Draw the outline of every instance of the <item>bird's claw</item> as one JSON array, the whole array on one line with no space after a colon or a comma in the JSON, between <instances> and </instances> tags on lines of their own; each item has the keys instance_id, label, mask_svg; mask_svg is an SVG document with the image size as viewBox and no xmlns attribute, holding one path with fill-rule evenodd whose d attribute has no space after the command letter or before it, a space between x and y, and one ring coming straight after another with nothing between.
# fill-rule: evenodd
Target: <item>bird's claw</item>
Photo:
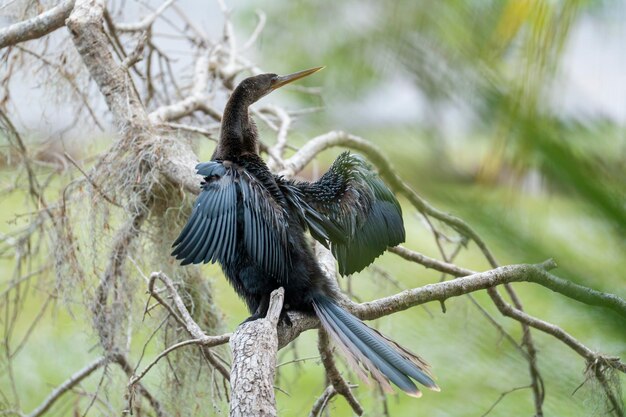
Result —
<instances>
[{"instance_id":1,"label":"bird's claw","mask_svg":"<svg viewBox=\"0 0 626 417\"><path fill-rule=\"evenodd\" d=\"M294 325L293 324L290 318L287 313L287 310L283 308L281 311L279 318L279 325L282 324L288 327L292 327Z\"/></svg>"}]
</instances>

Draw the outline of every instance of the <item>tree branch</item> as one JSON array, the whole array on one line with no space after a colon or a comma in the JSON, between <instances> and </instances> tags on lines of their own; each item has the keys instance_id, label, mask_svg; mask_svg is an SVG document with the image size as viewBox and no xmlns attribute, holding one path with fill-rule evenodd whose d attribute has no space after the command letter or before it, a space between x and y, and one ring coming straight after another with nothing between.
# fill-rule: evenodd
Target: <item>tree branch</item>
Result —
<instances>
[{"instance_id":1,"label":"tree branch","mask_svg":"<svg viewBox=\"0 0 626 417\"><path fill-rule=\"evenodd\" d=\"M147 30L162 13L169 7L173 4L175 0L167 0L160 5L155 11L142 19L141 21L133 23L119 23L115 25L117 30L120 32L134 32Z\"/></svg>"},{"instance_id":2,"label":"tree branch","mask_svg":"<svg viewBox=\"0 0 626 417\"><path fill-rule=\"evenodd\" d=\"M104 98L116 121L122 125L130 124L147 127L146 120L147 116L130 77L125 68L117 63L109 49L110 44L103 30L102 24L103 20L104 0L77 0L75 6L66 23L71 33L74 44L91 76L97 84Z\"/></svg>"},{"instance_id":3,"label":"tree branch","mask_svg":"<svg viewBox=\"0 0 626 417\"><path fill-rule=\"evenodd\" d=\"M148 401L154 410L157 417L169 417L168 413L164 409L160 402L139 382L134 385L134 389ZM119 352L112 354L111 360L120 366L129 379L132 377L134 372L134 367L129 362L125 355ZM133 393L132 392L128 402L132 404Z\"/></svg>"},{"instance_id":4,"label":"tree branch","mask_svg":"<svg viewBox=\"0 0 626 417\"><path fill-rule=\"evenodd\" d=\"M74 6L75 0L64 0L64 1L39 15L27 20L12 25L0 30L0 49L22 42L42 37L65 25L65 21L70 14Z\"/></svg>"},{"instance_id":5,"label":"tree branch","mask_svg":"<svg viewBox=\"0 0 626 417\"><path fill-rule=\"evenodd\" d=\"M192 318L175 288L170 278L162 272L156 272L151 274L148 287L151 296L161 303L186 330L195 339L208 341L207 345L216 345L227 342L231 336L230 334L219 336L208 336ZM202 346L202 352L210 364L216 368L225 379L230 379L230 371L213 355L208 346ZM165 285L170 293L176 307L177 312L166 302L160 296L154 287L156 279L161 280Z\"/></svg>"},{"instance_id":6,"label":"tree branch","mask_svg":"<svg viewBox=\"0 0 626 417\"><path fill-rule=\"evenodd\" d=\"M49 410L50 407L65 393L73 388L99 368L107 363L106 357L102 357L97 359L72 375L72 376L52 391L48 396L36 409L29 413L27 417L39 417Z\"/></svg>"},{"instance_id":7,"label":"tree branch","mask_svg":"<svg viewBox=\"0 0 626 417\"><path fill-rule=\"evenodd\" d=\"M544 264L533 265L527 264L506 266L440 283L426 285L418 288L406 290L400 293L373 301L360 304L355 304L352 308L352 312L363 319L370 320L401 311L428 301L444 301L449 298L458 296L511 282L538 282L543 271Z\"/></svg>"},{"instance_id":8,"label":"tree branch","mask_svg":"<svg viewBox=\"0 0 626 417\"><path fill-rule=\"evenodd\" d=\"M610 309L626 318L626 300L614 294L601 292L569 281L556 276L547 271L556 267L554 260L550 259L541 264L535 265L534 273L528 276L528 279L522 280L535 283L575 300L589 305L598 306ZM429 257L401 246L397 246L389 249L389 251L407 260L418 263L428 268L458 277L462 277L477 274L477 272L467 269Z\"/></svg>"},{"instance_id":9,"label":"tree branch","mask_svg":"<svg viewBox=\"0 0 626 417\"><path fill-rule=\"evenodd\" d=\"M343 304L354 314L364 320L372 320L398 312L430 301L440 301L511 282L533 282L541 284L545 279L546 272L544 268L553 267L553 262L547 260L546 263L535 265L526 264L505 266L480 273L476 273L449 281L426 285L418 288L406 290L397 294L369 302L358 304L344 299ZM506 315L554 336L563 342L589 361L601 358L606 361L614 368L626 373L626 365L617 358L609 358L596 354L559 327L533 317L512 307L504 307ZM282 346L294 339L302 332L319 326L318 320L289 313L292 324L288 329L284 326L279 327L279 338Z\"/></svg>"},{"instance_id":10,"label":"tree branch","mask_svg":"<svg viewBox=\"0 0 626 417\"><path fill-rule=\"evenodd\" d=\"M190 345L201 345L207 347L207 348L216 346L227 343L231 337L231 333L218 336L207 336L202 338L186 340L175 344L169 347L162 352L139 373L135 376L132 376L128 384L129 390L132 390L134 385L136 385L150 370L156 363L173 351L182 347Z\"/></svg>"},{"instance_id":11,"label":"tree branch","mask_svg":"<svg viewBox=\"0 0 626 417\"><path fill-rule=\"evenodd\" d=\"M284 292L283 288L273 291L270 297L270 304L266 318L244 323L236 330L230 341L233 358L233 364L231 372L231 388L230 417L256 417L277 416L274 392L274 382L276 367L276 354L278 349L277 326L282 308L284 297Z\"/></svg>"},{"instance_id":12,"label":"tree branch","mask_svg":"<svg viewBox=\"0 0 626 417\"><path fill-rule=\"evenodd\" d=\"M364 413L362 407L354 396L348 384L340 374L333 360L333 354L331 350L328 335L325 330L320 329L318 333L318 349L320 353L322 362L325 368L328 379L331 383L337 393L341 394L352 408L355 414L360 416Z\"/></svg>"},{"instance_id":13,"label":"tree branch","mask_svg":"<svg viewBox=\"0 0 626 417\"><path fill-rule=\"evenodd\" d=\"M210 106L211 96L206 92L208 88L209 78L210 50L202 50L200 55L195 62L193 86L191 95L177 102L159 107L154 111L150 113L149 118L152 123L157 124L169 121L173 121L189 115L198 110L202 110L213 117L217 120L221 120L221 113Z\"/></svg>"},{"instance_id":14,"label":"tree branch","mask_svg":"<svg viewBox=\"0 0 626 417\"><path fill-rule=\"evenodd\" d=\"M318 417L324 409L328 403L337 393L335 389L332 384L328 385L322 394L315 402L308 417Z\"/></svg>"}]
</instances>

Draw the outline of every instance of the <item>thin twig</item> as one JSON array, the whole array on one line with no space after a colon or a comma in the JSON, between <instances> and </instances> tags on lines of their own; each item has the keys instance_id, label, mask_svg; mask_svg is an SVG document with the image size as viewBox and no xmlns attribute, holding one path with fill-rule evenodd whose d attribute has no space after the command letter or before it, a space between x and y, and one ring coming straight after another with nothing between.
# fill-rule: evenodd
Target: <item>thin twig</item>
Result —
<instances>
[{"instance_id":1,"label":"thin twig","mask_svg":"<svg viewBox=\"0 0 626 417\"><path fill-rule=\"evenodd\" d=\"M505 396L509 394L519 390L531 388L531 385L525 385L527 386L516 387L504 392L500 394L499 398L495 401L485 413L480 416L484 417L488 415L497 405Z\"/></svg>"},{"instance_id":2,"label":"thin twig","mask_svg":"<svg viewBox=\"0 0 626 417\"><path fill-rule=\"evenodd\" d=\"M197 323L193 319L186 308L180 296L176 290L170 278L165 274L161 272L155 272L151 274L149 288L152 296L154 297L165 306L186 330L190 335L196 339L205 339L210 337L205 334ZM217 369L224 378L228 380L230 377L230 372L213 354L209 348L202 346L202 352L211 365ZM154 290L154 283L157 279L161 280L169 291L177 311L175 311L156 294Z\"/></svg>"},{"instance_id":3,"label":"thin twig","mask_svg":"<svg viewBox=\"0 0 626 417\"><path fill-rule=\"evenodd\" d=\"M337 392L333 385L328 385L320 397L314 403L310 413L309 412L309 417L319 417L328 403L337 393Z\"/></svg>"},{"instance_id":4,"label":"thin twig","mask_svg":"<svg viewBox=\"0 0 626 417\"><path fill-rule=\"evenodd\" d=\"M219 336L210 336L199 339L191 339L177 343L169 347L162 352L139 373L131 378L128 384L129 388L130 389L145 376L150 369L161 359L173 351L181 347L194 344L201 345L208 347L212 347L227 343L229 341L231 334L227 334Z\"/></svg>"},{"instance_id":5,"label":"thin twig","mask_svg":"<svg viewBox=\"0 0 626 417\"><path fill-rule=\"evenodd\" d=\"M107 195L99 186L99 185L95 183L87 172L85 172L75 159L71 155L64 151L64 155L69 162L73 165L82 173L85 178L92 186L105 200L111 204L121 208L122 206L118 203L112 198Z\"/></svg>"},{"instance_id":6,"label":"thin twig","mask_svg":"<svg viewBox=\"0 0 626 417\"><path fill-rule=\"evenodd\" d=\"M265 26L266 20L266 14L260 10L256 10L256 14L258 21L256 26L249 38L241 47L241 52L244 52L252 46L253 46L262 32Z\"/></svg>"},{"instance_id":7,"label":"thin twig","mask_svg":"<svg viewBox=\"0 0 626 417\"><path fill-rule=\"evenodd\" d=\"M48 396L36 409L29 413L27 417L38 417L46 413L59 398L90 375L96 370L108 362L107 361L106 357L100 357L72 375L72 376L52 391Z\"/></svg>"},{"instance_id":8,"label":"thin twig","mask_svg":"<svg viewBox=\"0 0 626 417\"><path fill-rule=\"evenodd\" d=\"M133 23L120 23L116 24L116 29L121 32L135 32L148 30L159 16L160 16L173 4L175 0L167 0L163 3L152 13L143 18L141 21Z\"/></svg>"}]
</instances>

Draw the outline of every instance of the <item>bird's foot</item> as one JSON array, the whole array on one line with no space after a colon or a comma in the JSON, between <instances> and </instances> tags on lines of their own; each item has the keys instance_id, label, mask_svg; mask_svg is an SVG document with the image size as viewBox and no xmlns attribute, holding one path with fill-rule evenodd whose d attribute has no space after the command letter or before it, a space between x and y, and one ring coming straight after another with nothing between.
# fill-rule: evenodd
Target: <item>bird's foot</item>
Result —
<instances>
[{"instance_id":1,"label":"bird's foot","mask_svg":"<svg viewBox=\"0 0 626 417\"><path fill-rule=\"evenodd\" d=\"M292 327L294 325L293 324L287 313L287 309L283 308L281 311L279 318L279 325L283 325L288 327Z\"/></svg>"},{"instance_id":2,"label":"bird's foot","mask_svg":"<svg viewBox=\"0 0 626 417\"><path fill-rule=\"evenodd\" d=\"M279 325L283 325L286 326L291 327L293 324L287 313L288 312L284 309L283 309L280 314L279 319ZM260 319L266 317L258 312L255 312L255 313L242 322L240 325Z\"/></svg>"}]
</instances>

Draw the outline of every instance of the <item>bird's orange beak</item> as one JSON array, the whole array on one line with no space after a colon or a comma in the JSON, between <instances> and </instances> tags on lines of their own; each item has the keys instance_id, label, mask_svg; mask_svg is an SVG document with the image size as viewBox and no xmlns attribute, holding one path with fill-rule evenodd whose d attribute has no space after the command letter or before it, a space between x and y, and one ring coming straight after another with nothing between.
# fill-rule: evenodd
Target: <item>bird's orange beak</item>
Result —
<instances>
[{"instance_id":1,"label":"bird's orange beak","mask_svg":"<svg viewBox=\"0 0 626 417\"><path fill-rule=\"evenodd\" d=\"M325 68L325 66L320 66L322 67L317 67L297 72L287 75L277 77L272 81L271 90L274 90L292 82L313 74Z\"/></svg>"}]
</instances>

